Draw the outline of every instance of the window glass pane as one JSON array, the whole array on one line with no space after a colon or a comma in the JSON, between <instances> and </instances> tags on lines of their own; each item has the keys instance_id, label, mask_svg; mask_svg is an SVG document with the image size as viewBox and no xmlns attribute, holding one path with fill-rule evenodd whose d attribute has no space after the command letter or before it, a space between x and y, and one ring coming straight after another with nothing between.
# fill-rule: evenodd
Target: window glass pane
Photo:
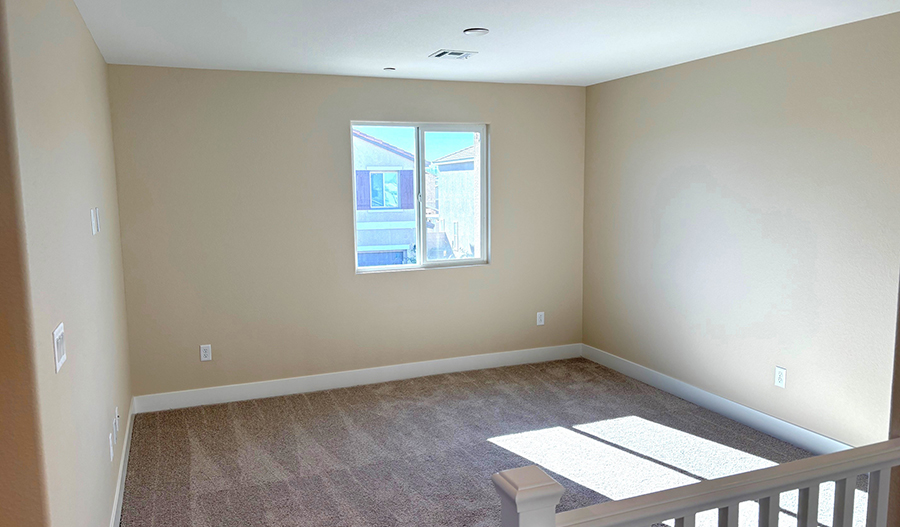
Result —
<instances>
[{"instance_id":1,"label":"window glass pane","mask_svg":"<svg viewBox=\"0 0 900 527\"><path fill-rule=\"evenodd\" d=\"M398 208L400 202L399 193L398 172L389 172L383 174L384 202L384 206L388 208Z\"/></svg>"},{"instance_id":2,"label":"window glass pane","mask_svg":"<svg viewBox=\"0 0 900 527\"><path fill-rule=\"evenodd\" d=\"M425 131L424 136L425 176L425 197L427 230L426 238L427 260L482 259L482 211L481 134L473 132L447 132Z\"/></svg>"},{"instance_id":3,"label":"window glass pane","mask_svg":"<svg viewBox=\"0 0 900 527\"><path fill-rule=\"evenodd\" d=\"M383 174L379 173L370 173L371 191L371 207L384 207L383 178Z\"/></svg>"},{"instance_id":4,"label":"window glass pane","mask_svg":"<svg viewBox=\"0 0 900 527\"><path fill-rule=\"evenodd\" d=\"M356 218L357 264L360 269L391 265L416 265L417 221L416 178L416 128L408 126L371 126L353 125L352 130L354 175L356 192L355 214Z\"/></svg>"}]
</instances>

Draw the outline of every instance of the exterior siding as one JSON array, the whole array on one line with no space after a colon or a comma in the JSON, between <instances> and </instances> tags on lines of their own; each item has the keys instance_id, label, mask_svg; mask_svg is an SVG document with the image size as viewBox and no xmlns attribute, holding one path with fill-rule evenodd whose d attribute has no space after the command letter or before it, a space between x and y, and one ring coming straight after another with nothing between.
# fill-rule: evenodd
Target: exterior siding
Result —
<instances>
[{"instance_id":1,"label":"exterior siding","mask_svg":"<svg viewBox=\"0 0 900 527\"><path fill-rule=\"evenodd\" d=\"M415 182L412 170L401 170L399 173L400 197L400 205L402 209L415 209Z\"/></svg>"},{"instance_id":2,"label":"exterior siding","mask_svg":"<svg viewBox=\"0 0 900 527\"><path fill-rule=\"evenodd\" d=\"M356 170L357 210L370 210L370 172L367 170Z\"/></svg>"}]
</instances>

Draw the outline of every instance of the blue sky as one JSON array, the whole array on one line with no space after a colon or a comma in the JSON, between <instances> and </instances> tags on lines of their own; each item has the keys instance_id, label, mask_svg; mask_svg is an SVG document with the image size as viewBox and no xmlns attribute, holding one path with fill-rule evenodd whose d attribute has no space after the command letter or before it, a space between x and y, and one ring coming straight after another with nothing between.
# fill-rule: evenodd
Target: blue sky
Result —
<instances>
[{"instance_id":1,"label":"blue sky","mask_svg":"<svg viewBox=\"0 0 900 527\"><path fill-rule=\"evenodd\" d=\"M430 161L472 145L474 141L474 134L470 132L426 132L425 159ZM383 126L354 126L358 130L409 152L415 153L415 127Z\"/></svg>"}]
</instances>

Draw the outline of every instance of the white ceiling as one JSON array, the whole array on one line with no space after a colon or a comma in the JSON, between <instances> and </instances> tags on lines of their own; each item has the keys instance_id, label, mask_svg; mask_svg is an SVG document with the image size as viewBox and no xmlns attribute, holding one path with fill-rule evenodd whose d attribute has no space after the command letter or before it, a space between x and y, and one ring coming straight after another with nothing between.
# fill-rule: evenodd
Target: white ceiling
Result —
<instances>
[{"instance_id":1,"label":"white ceiling","mask_svg":"<svg viewBox=\"0 0 900 527\"><path fill-rule=\"evenodd\" d=\"M74 0L108 63L204 68L473 81L588 85L876 16L900 11L900 0L556 0L282 0ZM433 60L427 56L442 47L479 52L470 60ZM463 36L462 29L475 26L490 27L490 35L479 37ZM388 66L398 68L394 73L382 71Z\"/></svg>"}]
</instances>

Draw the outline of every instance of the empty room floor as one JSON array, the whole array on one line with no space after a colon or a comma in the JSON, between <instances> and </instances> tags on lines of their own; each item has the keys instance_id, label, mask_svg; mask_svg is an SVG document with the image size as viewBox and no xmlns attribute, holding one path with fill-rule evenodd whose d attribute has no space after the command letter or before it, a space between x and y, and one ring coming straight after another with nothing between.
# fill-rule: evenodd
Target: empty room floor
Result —
<instances>
[{"instance_id":1,"label":"empty room floor","mask_svg":"<svg viewBox=\"0 0 900 527\"><path fill-rule=\"evenodd\" d=\"M465 372L312 393L136 415L134 424L121 519L121 526L499 526L500 502L489 477L497 471L538 463L566 488L558 512L795 460L812 454L587 360L586 358Z\"/></svg>"}]
</instances>

